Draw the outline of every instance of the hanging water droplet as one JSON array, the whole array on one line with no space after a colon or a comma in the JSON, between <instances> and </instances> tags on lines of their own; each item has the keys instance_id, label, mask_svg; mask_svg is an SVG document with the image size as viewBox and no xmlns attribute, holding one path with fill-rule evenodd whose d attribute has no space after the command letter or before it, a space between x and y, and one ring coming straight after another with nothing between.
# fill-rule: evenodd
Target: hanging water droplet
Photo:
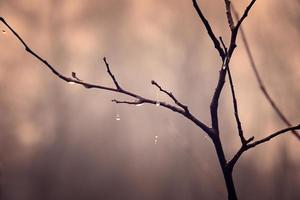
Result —
<instances>
[{"instance_id":1,"label":"hanging water droplet","mask_svg":"<svg viewBox=\"0 0 300 200\"><path fill-rule=\"evenodd\" d=\"M2 34L6 34L6 30L2 29Z\"/></svg>"},{"instance_id":2,"label":"hanging water droplet","mask_svg":"<svg viewBox=\"0 0 300 200\"><path fill-rule=\"evenodd\" d=\"M135 105L138 107L145 105L143 104L145 103L140 103Z\"/></svg>"},{"instance_id":3,"label":"hanging water droplet","mask_svg":"<svg viewBox=\"0 0 300 200\"><path fill-rule=\"evenodd\" d=\"M68 84L72 85L76 84L72 81L69 81Z\"/></svg>"},{"instance_id":4,"label":"hanging water droplet","mask_svg":"<svg viewBox=\"0 0 300 200\"><path fill-rule=\"evenodd\" d=\"M121 119L119 114L116 114L115 120L118 121L122 120Z\"/></svg>"},{"instance_id":5,"label":"hanging water droplet","mask_svg":"<svg viewBox=\"0 0 300 200\"><path fill-rule=\"evenodd\" d=\"M157 144L158 142L158 136L155 136L155 138L154 143Z\"/></svg>"},{"instance_id":6,"label":"hanging water droplet","mask_svg":"<svg viewBox=\"0 0 300 200\"><path fill-rule=\"evenodd\" d=\"M224 64L222 68L224 71L226 68L226 66Z\"/></svg>"},{"instance_id":7,"label":"hanging water droplet","mask_svg":"<svg viewBox=\"0 0 300 200\"><path fill-rule=\"evenodd\" d=\"M159 97L159 91L156 91L156 104L155 104L158 108L160 106Z\"/></svg>"}]
</instances>

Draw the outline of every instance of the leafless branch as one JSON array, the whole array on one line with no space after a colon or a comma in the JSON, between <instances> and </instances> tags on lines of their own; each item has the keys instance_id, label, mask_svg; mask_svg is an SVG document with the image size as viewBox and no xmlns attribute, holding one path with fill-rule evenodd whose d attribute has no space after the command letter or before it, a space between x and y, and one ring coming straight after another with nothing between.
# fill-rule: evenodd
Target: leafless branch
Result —
<instances>
[{"instance_id":1,"label":"leafless branch","mask_svg":"<svg viewBox=\"0 0 300 200\"><path fill-rule=\"evenodd\" d=\"M300 128L300 124L298 124L298 125L282 129L271 134L270 134L262 139L258 140L248 144L243 144L239 150L228 163L228 165L227 166L232 170L234 166L242 154L248 150L255 147L256 146L267 142L278 136L279 136L287 132L295 130L299 130ZM249 139L253 140L255 138L253 137Z\"/></svg>"},{"instance_id":2,"label":"leafless branch","mask_svg":"<svg viewBox=\"0 0 300 200\"><path fill-rule=\"evenodd\" d=\"M226 17L227 15L228 24L231 30L235 29L234 28L234 23L231 11L231 1L229 0L224 0L226 9Z\"/></svg>"},{"instance_id":3,"label":"leafless branch","mask_svg":"<svg viewBox=\"0 0 300 200\"><path fill-rule=\"evenodd\" d=\"M131 101L124 101L113 99L112 102L114 102L118 104L125 104L136 105L140 105L144 104L144 101L143 100Z\"/></svg>"},{"instance_id":4,"label":"leafless branch","mask_svg":"<svg viewBox=\"0 0 300 200\"><path fill-rule=\"evenodd\" d=\"M74 83L83 86L88 89L92 88L110 91L122 94L134 100L119 100L113 99L112 102L119 104L139 105L146 104L150 104L155 105L159 102L159 106L166 108L182 115L193 122L207 134L211 138L215 148L224 177L228 194L228 198L232 200L236 200L237 198L233 181L232 172L234 166L242 154L248 150L258 145L265 143L282 134L292 130L294 134L300 128L300 124L292 127L285 117L280 111L274 102L270 97L265 88L258 73L249 48L242 29L241 30L243 39L254 71L259 84L266 97L281 118L289 127L273 133L255 142L253 137L246 139L243 132L241 121L239 117L237 98L236 97L232 75L229 67L231 58L236 47L236 41L237 35L242 23L246 18L250 10L253 6L256 0L252 0L245 10L241 18L237 22L235 27L231 11L231 0L224 0L226 9L226 15L231 32L231 36L229 44L227 48L222 38L217 39L208 21L204 15L196 0L192 0L193 5L209 36L213 43L215 48L218 52L222 61L222 66L220 70L217 85L213 94L210 105L210 110L212 127L208 126L190 113L188 106L182 103L170 92L161 87L158 83L152 80L151 83L175 102L172 104L147 98L124 89L120 85L110 68L110 66L105 57L103 59L105 65L108 73L116 87L108 87L86 82L78 78L75 72L72 72L71 77L66 76L61 73L53 66L31 49L11 26L0 16L0 21L3 22L18 40L24 46L26 51L45 65L56 76L62 80L70 83ZM242 145L238 151L228 163L227 161L219 134L219 130L218 107L221 93L225 83L227 72L229 79L232 97L235 118L237 125L239 135ZM234 14L236 14L235 10L233 9Z\"/></svg>"},{"instance_id":5,"label":"leafless branch","mask_svg":"<svg viewBox=\"0 0 300 200\"><path fill-rule=\"evenodd\" d=\"M233 81L230 69L229 67L227 68L228 74L230 85L232 95L234 111L236 121L239 135L241 140L242 144L247 143L246 139L244 137L241 122L239 117L238 110L237 102L235 93ZM227 48L222 38L223 37L219 37L220 40L224 50L227 56ZM230 15L231 17L231 12Z\"/></svg>"},{"instance_id":6,"label":"leafless branch","mask_svg":"<svg viewBox=\"0 0 300 200\"><path fill-rule=\"evenodd\" d=\"M223 50L220 45L220 44L218 40L213 32L213 31L209 23L203 14L202 11L199 6L197 2L197 0L191 0L193 1L193 5L196 11L204 25L206 29L209 36L214 44L215 47L219 53L223 61L225 58L225 54Z\"/></svg>"},{"instance_id":7,"label":"leafless branch","mask_svg":"<svg viewBox=\"0 0 300 200\"><path fill-rule=\"evenodd\" d=\"M236 26L235 27L236 30L238 30L242 23L248 15L249 12L252 7L256 1L257 0L252 0L248 6L246 8L242 16L238 21Z\"/></svg>"},{"instance_id":8,"label":"leafless branch","mask_svg":"<svg viewBox=\"0 0 300 200\"><path fill-rule=\"evenodd\" d=\"M128 91L120 87L120 86L115 77L111 71L108 63L105 57L103 59L107 68L108 73L112 79L116 87L114 88L98 85L80 80L77 76L75 72L72 72L72 77L68 77L62 74L55 69L55 67L50 64L44 59L31 49L13 28L7 23L3 17L0 17L0 21L9 28L9 29L13 34L22 44L27 52L37 59L50 69L52 73L62 80L71 83L77 84L89 89L93 88L98 89L110 91L123 94L134 98L138 100L134 103L129 101L122 101L112 100L116 103L124 103L137 105L137 102L142 103L146 103L156 105L157 101L155 100L149 99ZM183 108L184 105L177 101L181 108L172 105L164 102L159 102L161 107L163 107L178 113L189 119L193 122L198 126L212 138L212 132L210 128L205 124L191 114L188 110Z\"/></svg>"},{"instance_id":9,"label":"leafless branch","mask_svg":"<svg viewBox=\"0 0 300 200\"><path fill-rule=\"evenodd\" d=\"M299 125L291 127L285 128L276 132L271 134L264 138L255 142L248 144L248 147L251 148L252 148L258 145L266 142L269 141L274 138L284 133L294 130L299 130L300 128L300 123Z\"/></svg>"},{"instance_id":10,"label":"leafless branch","mask_svg":"<svg viewBox=\"0 0 300 200\"><path fill-rule=\"evenodd\" d=\"M226 56L228 52L228 50L224 42L222 37L220 35L219 40L220 40L225 53Z\"/></svg>"},{"instance_id":11,"label":"leafless branch","mask_svg":"<svg viewBox=\"0 0 300 200\"><path fill-rule=\"evenodd\" d=\"M115 77L112 73L110 69L109 64L107 61L106 57L104 57L103 60L106 66L108 74L109 74L113 81L115 85L118 90L121 90L121 88L118 83Z\"/></svg>"},{"instance_id":12,"label":"leafless branch","mask_svg":"<svg viewBox=\"0 0 300 200\"><path fill-rule=\"evenodd\" d=\"M246 52L248 56L250 63L256 79L260 88L266 99L267 99L271 106L279 117L288 127L292 126L288 119L287 118L279 108L277 104L275 102L271 97L265 86L265 85L262 80L258 71L257 66L253 57L252 52L248 43L245 32L244 31L242 26L240 26L240 31L242 40L245 46ZM300 141L300 135L297 131L293 130L291 130L294 136L298 138ZM236 19L240 18L237 12L234 7L232 7L233 13Z\"/></svg>"},{"instance_id":13,"label":"leafless branch","mask_svg":"<svg viewBox=\"0 0 300 200\"><path fill-rule=\"evenodd\" d=\"M160 91L168 95L175 103L177 105L184 109L186 112L189 112L188 107L185 105L179 102L175 96L170 92L167 91L161 87L158 83L153 80L152 79L151 84L156 86Z\"/></svg>"},{"instance_id":14,"label":"leafless branch","mask_svg":"<svg viewBox=\"0 0 300 200\"><path fill-rule=\"evenodd\" d=\"M228 74L230 85L232 96L233 101L234 113L237 125L239 136L242 143L242 144L246 143L246 140L244 136L242 127L241 122L239 116L238 110L237 101L235 93L234 86L231 74L230 68L227 68L228 72Z\"/></svg>"}]
</instances>

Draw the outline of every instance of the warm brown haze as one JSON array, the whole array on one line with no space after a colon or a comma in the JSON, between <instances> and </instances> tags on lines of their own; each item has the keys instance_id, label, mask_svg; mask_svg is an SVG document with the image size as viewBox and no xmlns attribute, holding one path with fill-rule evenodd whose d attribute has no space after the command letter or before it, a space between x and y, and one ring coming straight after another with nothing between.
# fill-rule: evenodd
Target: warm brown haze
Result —
<instances>
[{"instance_id":1,"label":"warm brown haze","mask_svg":"<svg viewBox=\"0 0 300 200\"><path fill-rule=\"evenodd\" d=\"M240 1L236 0L104 0L74 1L44 0L0 0L0 142L1 149L0 166L0 200L78 200L95 199L116 200L120 199L139 200L250 199L300 199L300 68L300 0L283 1L259 0Z\"/></svg>"}]
</instances>

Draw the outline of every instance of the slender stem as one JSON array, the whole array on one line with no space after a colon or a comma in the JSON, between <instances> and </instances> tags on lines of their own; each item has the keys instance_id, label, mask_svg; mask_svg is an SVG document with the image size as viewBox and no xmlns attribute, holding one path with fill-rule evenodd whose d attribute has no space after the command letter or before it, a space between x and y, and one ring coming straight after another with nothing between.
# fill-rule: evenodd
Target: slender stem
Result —
<instances>
[{"instance_id":1,"label":"slender stem","mask_svg":"<svg viewBox=\"0 0 300 200\"><path fill-rule=\"evenodd\" d=\"M214 146L217 154L218 160L222 170L223 175L225 182L228 195L228 200L237 200L237 196L233 179L232 174L232 170L229 169L231 168L227 168L227 163L223 149L221 141L219 135L216 135L213 139Z\"/></svg>"},{"instance_id":2,"label":"slender stem","mask_svg":"<svg viewBox=\"0 0 300 200\"><path fill-rule=\"evenodd\" d=\"M245 48L247 54L253 71L256 79L258 83L260 89L264 95L267 100L270 104L273 109L282 121L288 126L292 126L290 122L280 109L279 107L270 95L258 71L257 66L253 57L252 52L250 48L250 46L246 37L246 35L242 26L240 26L240 31L242 40L244 44ZM233 13L236 19L240 18L237 12L234 7L232 7ZM300 135L297 131L293 130L292 131L293 135L300 140Z\"/></svg>"}]
</instances>

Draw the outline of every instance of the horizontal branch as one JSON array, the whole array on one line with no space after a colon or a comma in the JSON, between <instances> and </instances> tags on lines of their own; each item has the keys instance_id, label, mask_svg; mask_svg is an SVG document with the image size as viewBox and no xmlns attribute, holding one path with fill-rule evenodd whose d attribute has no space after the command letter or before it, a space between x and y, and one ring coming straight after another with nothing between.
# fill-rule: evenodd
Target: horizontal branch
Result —
<instances>
[{"instance_id":1,"label":"horizontal branch","mask_svg":"<svg viewBox=\"0 0 300 200\"><path fill-rule=\"evenodd\" d=\"M263 144L283 134L293 130L300 130L300 124L298 124L298 125L282 129L271 134L259 140L255 141L251 143L250 142L254 140L254 137L250 138L247 142L247 143L242 144L242 145L238 151L228 163L227 166L230 170L232 170L234 166L243 153L250 149L251 149L258 145Z\"/></svg>"},{"instance_id":2,"label":"horizontal branch","mask_svg":"<svg viewBox=\"0 0 300 200\"><path fill-rule=\"evenodd\" d=\"M75 72L72 72L71 77L67 77L56 70L54 66L53 66L31 49L14 29L7 23L3 17L0 17L0 21L8 28L24 47L26 51L41 62L48 68L50 69L52 73L62 80L71 83L77 84L82 86L85 88L89 89L93 88L98 89L119 93L135 98L136 102L112 100L117 103L123 103L132 104L136 105L142 103L146 103L150 104L157 105L157 101L143 97L139 95L132 92L126 90L121 87L113 74L110 69L109 64L104 56L103 60L106 66L108 73L112 79L116 87L114 88L98 85L91 83L85 82L78 78ZM191 114L188 110L186 106L178 102L172 93L168 93L170 97L174 100L175 99L180 108L164 102L159 102L160 107L163 107L173 111L179 113L196 124L199 127L211 137L212 137L212 133L210 128L205 124Z\"/></svg>"},{"instance_id":3,"label":"horizontal branch","mask_svg":"<svg viewBox=\"0 0 300 200\"><path fill-rule=\"evenodd\" d=\"M284 133L294 130L299 130L300 128L300 123L299 125L291 127L290 127L283 129L271 134L268 136L260 140L254 142L247 145L250 148L252 148L256 146L264 143L269 141L274 138Z\"/></svg>"}]
</instances>

